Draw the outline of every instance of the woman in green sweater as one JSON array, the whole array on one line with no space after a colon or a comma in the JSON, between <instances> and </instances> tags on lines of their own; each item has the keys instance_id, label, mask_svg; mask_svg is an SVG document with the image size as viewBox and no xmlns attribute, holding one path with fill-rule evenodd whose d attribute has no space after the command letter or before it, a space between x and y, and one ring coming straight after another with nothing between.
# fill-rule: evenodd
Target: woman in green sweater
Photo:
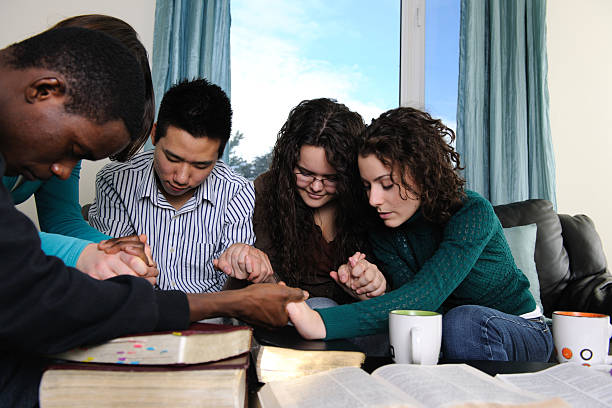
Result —
<instances>
[{"instance_id":1,"label":"woman in green sweater","mask_svg":"<svg viewBox=\"0 0 612 408\"><path fill-rule=\"evenodd\" d=\"M303 303L289 305L288 309L292 322L304 338L348 338L384 332L388 329L388 313L395 309L415 309L439 311L444 314L442 348L444 357L448 359L547 361L552 350L552 337L530 292L528 280L516 266L499 222L490 203L475 192L463 190L465 181L455 173L460 167L459 154L448 144L455 139L454 132L426 113L410 108L399 108L384 113L367 128L358 159L360 174L371 205L384 225L370 233L370 240L379 266L390 282L392 290L382 296L357 303L313 311Z\"/></svg>"}]
</instances>

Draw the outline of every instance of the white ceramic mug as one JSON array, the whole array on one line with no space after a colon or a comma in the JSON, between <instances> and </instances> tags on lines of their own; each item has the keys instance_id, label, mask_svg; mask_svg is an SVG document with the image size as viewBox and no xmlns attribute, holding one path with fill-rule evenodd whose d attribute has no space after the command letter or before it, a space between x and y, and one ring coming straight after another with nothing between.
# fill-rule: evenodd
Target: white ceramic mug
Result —
<instances>
[{"instance_id":1,"label":"white ceramic mug","mask_svg":"<svg viewBox=\"0 0 612 408\"><path fill-rule=\"evenodd\" d=\"M433 365L438 362L441 344L442 330L442 315L436 312L416 310L392 310L389 315L389 324L390 352L393 359L396 363L400 363Z\"/></svg>"},{"instance_id":2,"label":"white ceramic mug","mask_svg":"<svg viewBox=\"0 0 612 408\"><path fill-rule=\"evenodd\" d=\"M608 356L609 341L612 336L612 327L609 316L595 313L556 311L552 313L553 327L553 336L558 362L576 362L584 365L607 364L612 364L612 356Z\"/></svg>"}]
</instances>

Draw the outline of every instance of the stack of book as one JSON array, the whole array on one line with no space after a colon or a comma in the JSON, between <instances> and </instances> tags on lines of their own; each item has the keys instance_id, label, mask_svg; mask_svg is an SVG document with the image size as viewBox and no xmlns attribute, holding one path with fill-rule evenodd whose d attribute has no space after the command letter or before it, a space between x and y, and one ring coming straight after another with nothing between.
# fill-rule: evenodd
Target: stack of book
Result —
<instances>
[{"instance_id":1,"label":"stack of book","mask_svg":"<svg viewBox=\"0 0 612 408\"><path fill-rule=\"evenodd\" d=\"M246 371L248 367L252 336L250 327L196 323L187 330L179 332L160 332L121 337L102 344L74 349L54 356L60 363L49 367L42 376L39 394L41 408L74 406L91 407L116 407L120 406L141 407L175 406L179 407L244 407L246 403Z\"/></svg>"}]
</instances>

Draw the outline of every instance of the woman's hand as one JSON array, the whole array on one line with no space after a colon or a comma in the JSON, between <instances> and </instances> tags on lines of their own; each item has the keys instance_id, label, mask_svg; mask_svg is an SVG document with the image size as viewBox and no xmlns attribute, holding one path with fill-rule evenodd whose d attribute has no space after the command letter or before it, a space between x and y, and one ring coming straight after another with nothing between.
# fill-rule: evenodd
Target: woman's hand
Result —
<instances>
[{"instance_id":1,"label":"woman's hand","mask_svg":"<svg viewBox=\"0 0 612 408\"><path fill-rule=\"evenodd\" d=\"M386 290L386 279L375 264L368 262L365 258L365 254L357 252L349 258L347 264L341 265L337 271L330 272L330 276L350 294L357 299L364 300L384 294Z\"/></svg>"},{"instance_id":2,"label":"woman's hand","mask_svg":"<svg viewBox=\"0 0 612 408\"><path fill-rule=\"evenodd\" d=\"M113 253L106 253L105 251L98 249L98 244L88 244L81 253L77 261L76 268L96 279L102 280L114 277L120 275L131 275L146 278L153 286L156 282L156 278L159 272L155 264L150 266L139 256L123 250Z\"/></svg>"},{"instance_id":3,"label":"woman's hand","mask_svg":"<svg viewBox=\"0 0 612 408\"><path fill-rule=\"evenodd\" d=\"M306 339L321 339L326 337L326 329L323 321L320 315L312 309L303 301L299 302L292 302L287 304L286 308L289 318L301 336Z\"/></svg>"}]
</instances>

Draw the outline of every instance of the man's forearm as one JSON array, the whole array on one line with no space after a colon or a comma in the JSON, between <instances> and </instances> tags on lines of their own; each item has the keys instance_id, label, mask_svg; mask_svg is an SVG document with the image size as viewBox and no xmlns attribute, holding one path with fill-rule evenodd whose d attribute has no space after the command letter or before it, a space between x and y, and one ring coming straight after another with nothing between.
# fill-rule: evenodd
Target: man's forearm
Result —
<instances>
[{"instance_id":1,"label":"man's forearm","mask_svg":"<svg viewBox=\"0 0 612 408\"><path fill-rule=\"evenodd\" d=\"M195 321L215 317L238 317L236 306L240 301L236 295L236 291L230 290L229 291L195 294L187 294L190 312L190 321Z\"/></svg>"}]
</instances>

